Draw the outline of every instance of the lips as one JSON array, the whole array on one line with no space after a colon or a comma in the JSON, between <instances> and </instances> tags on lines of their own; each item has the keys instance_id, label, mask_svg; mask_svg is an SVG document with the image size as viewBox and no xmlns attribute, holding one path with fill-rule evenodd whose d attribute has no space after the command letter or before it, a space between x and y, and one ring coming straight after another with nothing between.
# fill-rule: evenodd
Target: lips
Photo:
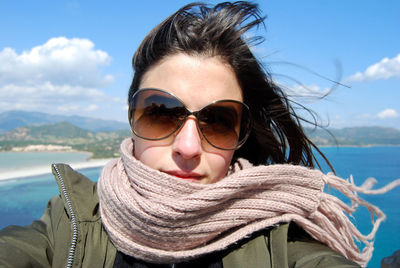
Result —
<instances>
[{"instance_id":1,"label":"lips","mask_svg":"<svg viewBox=\"0 0 400 268\"><path fill-rule=\"evenodd\" d=\"M181 179L194 181L198 181L204 178L206 176L193 172L175 171L162 171L170 175L177 177Z\"/></svg>"}]
</instances>

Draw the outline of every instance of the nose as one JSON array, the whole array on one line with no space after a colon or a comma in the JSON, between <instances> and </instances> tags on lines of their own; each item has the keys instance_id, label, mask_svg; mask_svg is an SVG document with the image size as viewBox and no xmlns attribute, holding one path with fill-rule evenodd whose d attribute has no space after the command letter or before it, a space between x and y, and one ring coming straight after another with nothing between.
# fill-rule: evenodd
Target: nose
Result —
<instances>
[{"instance_id":1,"label":"nose","mask_svg":"<svg viewBox=\"0 0 400 268\"><path fill-rule=\"evenodd\" d=\"M173 151L180 156L185 159L191 159L196 157L200 155L202 151L200 134L197 127L196 118L189 116L186 121L179 131L174 140L173 145Z\"/></svg>"}]
</instances>

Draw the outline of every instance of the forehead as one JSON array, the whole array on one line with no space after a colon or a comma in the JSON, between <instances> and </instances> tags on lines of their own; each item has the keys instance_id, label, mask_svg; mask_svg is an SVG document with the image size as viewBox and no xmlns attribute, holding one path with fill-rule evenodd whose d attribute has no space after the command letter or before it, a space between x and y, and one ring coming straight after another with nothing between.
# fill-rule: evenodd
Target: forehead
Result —
<instances>
[{"instance_id":1,"label":"forehead","mask_svg":"<svg viewBox=\"0 0 400 268\"><path fill-rule=\"evenodd\" d=\"M197 110L214 101L228 99L242 101L242 91L236 76L231 66L217 57L190 56L185 54L178 54L169 56L153 66L144 74L139 88L158 88L170 92L182 100L189 109L193 110Z\"/></svg>"}]
</instances>

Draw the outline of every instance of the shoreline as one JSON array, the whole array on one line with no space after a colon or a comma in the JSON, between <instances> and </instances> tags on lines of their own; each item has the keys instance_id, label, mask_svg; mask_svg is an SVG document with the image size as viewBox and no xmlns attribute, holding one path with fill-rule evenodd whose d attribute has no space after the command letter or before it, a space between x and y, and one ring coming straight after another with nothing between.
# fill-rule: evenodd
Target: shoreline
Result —
<instances>
[{"instance_id":1,"label":"shoreline","mask_svg":"<svg viewBox=\"0 0 400 268\"><path fill-rule=\"evenodd\" d=\"M33 166L15 170L0 171L0 181L14 180L19 179L28 179L32 177L49 174L53 173L50 165L41 165L39 166ZM90 159L86 161L80 162L76 162L66 163L76 170L91 168L101 167L114 158L107 158L105 159Z\"/></svg>"}]
</instances>

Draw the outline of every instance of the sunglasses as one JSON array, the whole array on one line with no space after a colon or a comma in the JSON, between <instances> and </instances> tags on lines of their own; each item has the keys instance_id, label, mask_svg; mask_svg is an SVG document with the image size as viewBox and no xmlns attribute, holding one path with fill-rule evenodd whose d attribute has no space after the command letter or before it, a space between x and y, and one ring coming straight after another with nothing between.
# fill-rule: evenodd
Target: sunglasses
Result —
<instances>
[{"instance_id":1,"label":"sunglasses","mask_svg":"<svg viewBox=\"0 0 400 268\"><path fill-rule=\"evenodd\" d=\"M193 115L196 119L198 128L206 141L211 145L216 148L224 150L233 150L237 149L244 144L250 133L251 120L249 107L244 103L234 100L221 100L213 102L197 111L193 112L187 109L182 101L170 93L160 89L147 88L138 90L133 96L129 105L129 119L132 131L138 137L148 140L162 140L167 138L179 130L189 116Z\"/></svg>"}]
</instances>

